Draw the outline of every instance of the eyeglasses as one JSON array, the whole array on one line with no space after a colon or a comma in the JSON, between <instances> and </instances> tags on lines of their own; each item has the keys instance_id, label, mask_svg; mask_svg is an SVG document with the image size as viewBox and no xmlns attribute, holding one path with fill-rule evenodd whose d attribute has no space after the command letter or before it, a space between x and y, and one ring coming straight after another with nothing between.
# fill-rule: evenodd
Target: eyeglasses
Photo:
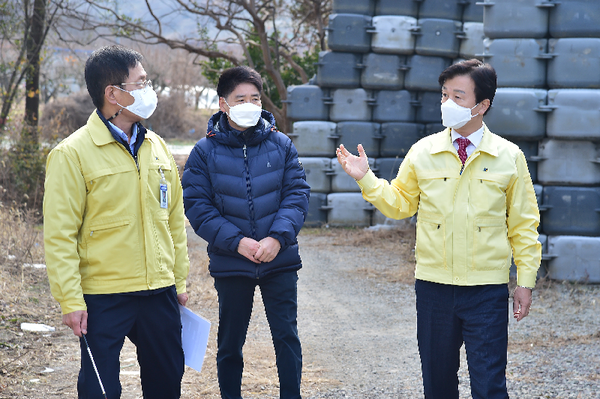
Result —
<instances>
[{"instance_id":1,"label":"eyeglasses","mask_svg":"<svg viewBox=\"0 0 600 399\"><path fill-rule=\"evenodd\" d=\"M150 80L145 80L143 81L135 82L121 83L117 85L121 86L125 86L130 85L136 86L137 89L142 89L146 87L152 87L152 81Z\"/></svg>"}]
</instances>

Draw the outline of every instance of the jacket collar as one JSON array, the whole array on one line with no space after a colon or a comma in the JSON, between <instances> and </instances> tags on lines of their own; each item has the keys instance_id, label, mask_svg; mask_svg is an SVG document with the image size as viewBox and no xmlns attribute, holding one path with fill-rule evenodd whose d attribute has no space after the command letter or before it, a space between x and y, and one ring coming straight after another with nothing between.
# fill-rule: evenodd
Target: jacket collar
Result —
<instances>
[{"instance_id":1,"label":"jacket collar","mask_svg":"<svg viewBox=\"0 0 600 399\"><path fill-rule=\"evenodd\" d=\"M499 153L497 140L497 136L493 135L484 123L484 132L482 140L479 146L476 150L484 152L492 156L497 157Z\"/></svg>"},{"instance_id":2,"label":"jacket collar","mask_svg":"<svg viewBox=\"0 0 600 399\"><path fill-rule=\"evenodd\" d=\"M89 133L95 145L100 147L110 143L116 141L116 140L111 133L98 114L98 109L89 116L87 124L89 128Z\"/></svg>"},{"instance_id":3,"label":"jacket collar","mask_svg":"<svg viewBox=\"0 0 600 399\"><path fill-rule=\"evenodd\" d=\"M486 124L483 124L484 130L483 137L480 144L475 150L475 152L485 152L494 157L498 156L498 146L496 142L496 138L494 136L489 130ZM443 152L457 152L452 143L451 132L451 128L447 128L439 134L442 134L443 140L435 140L432 145L430 152L431 154L435 154Z\"/></svg>"},{"instance_id":4,"label":"jacket collar","mask_svg":"<svg viewBox=\"0 0 600 399\"><path fill-rule=\"evenodd\" d=\"M103 146L116 141L122 144L129 153L131 150L128 143L124 142L113 130L107 120L103 117L98 109L89 116L87 125L91 128L89 130L92 140L96 146ZM147 130L141 123L137 122L138 133L134 153L136 155L143 142L147 136Z\"/></svg>"}]
</instances>

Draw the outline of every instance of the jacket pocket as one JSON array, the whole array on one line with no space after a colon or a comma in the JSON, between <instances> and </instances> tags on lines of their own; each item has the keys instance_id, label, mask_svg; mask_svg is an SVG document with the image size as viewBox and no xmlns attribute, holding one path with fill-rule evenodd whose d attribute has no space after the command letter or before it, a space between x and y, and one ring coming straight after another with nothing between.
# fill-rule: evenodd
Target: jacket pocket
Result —
<instances>
[{"instance_id":1,"label":"jacket pocket","mask_svg":"<svg viewBox=\"0 0 600 399\"><path fill-rule=\"evenodd\" d=\"M418 265L430 268L447 268L446 261L445 223L442 215L429 213L419 212L418 216L416 238L416 259Z\"/></svg>"},{"instance_id":2,"label":"jacket pocket","mask_svg":"<svg viewBox=\"0 0 600 399\"><path fill-rule=\"evenodd\" d=\"M479 217L474 220L473 259L473 270L500 270L509 267L512 253L508 239L506 219L502 217Z\"/></svg>"},{"instance_id":3,"label":"jacket pocket","mask_svg":"<svg viewBox=\"0 0 600 399\"><path fill-rule=\"evenodd\" d=\"M81 271L83 279L87 278L105 280L115 280L137 276L142 274L139 264L140 254L140 245L137 241L138 237L135 227L130 218L108 218L106 219L92 222L89 227L86 239L87 265Z\"/></svg>"},{"instance_id":4,"label":"jacket pocket","mask_svg":"<svg viewBox=\"0 0 600 399\"><path fill-rule=\"evenodd\" d=\"M472 191L471 200L475 208L479 210L495 210L490 216L498 217L505 213L506 207L506 192L508 184L510 181L510 175L495 174L488 174L485 172L478 172L473 174L471 182L471 187Z\"/></svg>"},{"instance_id":5,"label":"jacket pocket","mask_svg":"<svg viewBox=\"0 0 600 399\"><path fill-rule=\"evenodd\" d=\"M138 192L138 174L133 161L131 161L131 165L117 165L113 167L93 171L85 175L87 193L86 202L86 208L94 214L95 223L106 221L110 219L110 216L122 214L131 206L124 201L124 195L128 198ZM128 194L123 194L123 188L127 188Z\"/></svg>"}]
</instances>

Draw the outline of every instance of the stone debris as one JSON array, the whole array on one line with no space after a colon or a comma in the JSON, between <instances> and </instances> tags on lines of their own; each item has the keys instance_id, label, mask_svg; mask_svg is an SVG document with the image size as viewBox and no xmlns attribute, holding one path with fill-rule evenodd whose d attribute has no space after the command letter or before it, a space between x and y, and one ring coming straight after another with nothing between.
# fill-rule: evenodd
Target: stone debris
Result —
<instances>
[{"instance_id":1,"label":"stone debris","mask_svg":"<svg viewBox=\"0 0 600 399\"><path fill-rule=\"evenodd\" d=\"M21 323L20 327L22 331L41 332L51 332L55 331L55 328L44 324L34 323Z\"/></svg>"}]
</instances>

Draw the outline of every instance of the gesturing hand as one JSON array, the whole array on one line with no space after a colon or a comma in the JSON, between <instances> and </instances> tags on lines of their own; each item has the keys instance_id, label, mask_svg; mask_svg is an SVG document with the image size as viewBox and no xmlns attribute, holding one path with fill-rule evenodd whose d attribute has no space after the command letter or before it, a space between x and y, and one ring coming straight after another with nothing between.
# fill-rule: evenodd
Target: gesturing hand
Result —
<instances>
[{"instance_id":1,"label":"gesturing hand","mask_svg":"<svg viewBox=\"0 0 600 399\"><path fill-rule=\"evenodd\" d=\"M362 179L366 174L369 169L369 165L367 156L361 143L357 147L359 155L358 157L352 154L342 144L336 149L336 153L338 161L346 173L356 180Z\"/></svg>"}]
</instances>

